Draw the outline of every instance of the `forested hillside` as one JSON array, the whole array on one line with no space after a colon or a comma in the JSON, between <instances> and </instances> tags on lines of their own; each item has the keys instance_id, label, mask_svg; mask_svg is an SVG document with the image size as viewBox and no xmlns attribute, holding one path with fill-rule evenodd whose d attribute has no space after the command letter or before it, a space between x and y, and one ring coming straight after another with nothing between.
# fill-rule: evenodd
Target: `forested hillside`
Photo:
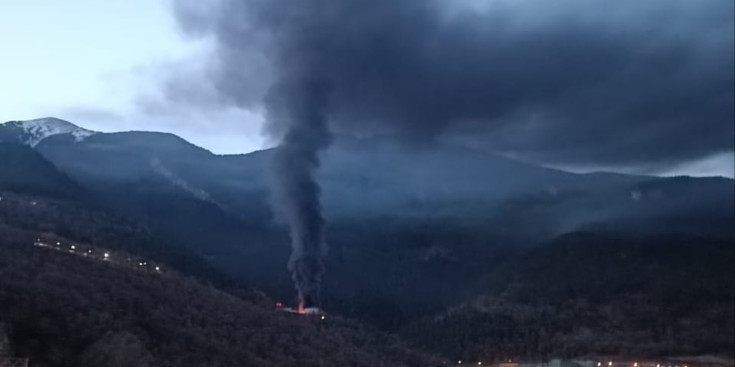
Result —
<instances>
[{"instance_id":1,"label":"forested hillside","mask_svg":"<svg viewBox=\"0 0 735 367\"><path fill-rule=\"evenodd\" d=\"M481 282L476 291L485 294L473 302L454 309L443 315L416 323L405 330L405 335L425 347L455 356L497 359L561 356L606 355L625 357L680 356L684 355L723 354L731 356L735 338L733 310L735 306L735 276L732 271L734 249L731 242L694 237L670 236L628 237L609 234L576 233L563 236L550 243L528 252L504 264Z\"/></svg>"},{"instance_id":2,"label":"forested hillside","mask_svg":"<svg viewBox=\"0 0 735 367\"><path fill-rule=\"evenodd\" d=\"M59 171L56 167L37 152L29 147L16 143L7 143L0 141L0 191L4 190L31 193L37 193L59 197L71 197L78 196L82 191L81 187Z\"/></svg>"},{"instance_id":3,"label":"forested hillside","mask_svg":"<svg viewBox=\"0 0 735 367\"><path fill-rule=\"evenodd\" d=\"M275 311L271 302L256 304L203 284L194 279L171 275L161 275L115 267L105 263L50 250L35 248L26 243L14 243L3 240L0 249L0 317L7 326L14 355L32 358L33 366L63 367L144 366L208 367L223 366L422 366L431 365L429 358L403 348L396 340L337 317L317 318Z\"/></svg>"},{"instance_id":4,"label":"forested hillside","mask_svg":"<svg viewBox=\"0 0 735 367\"><path fill-rule=\"evenodd\" d=\"M323 320L317 317L303 317L275 310L273 301L258 292L246 291L180 250L169 251L133 224L59 200L6 193L0 208L0 321L6 326L14 355L30 357L34 367L173 366L299 366L424 366L433 363L429 357L407 349L394 338L335 316ZM31 246L38 235L56 238L65 243L91 245L111 250L114 255L125 251L174 261L174 265L162 273L145 271L71 253Z\"/></svg>"}]
</instances>

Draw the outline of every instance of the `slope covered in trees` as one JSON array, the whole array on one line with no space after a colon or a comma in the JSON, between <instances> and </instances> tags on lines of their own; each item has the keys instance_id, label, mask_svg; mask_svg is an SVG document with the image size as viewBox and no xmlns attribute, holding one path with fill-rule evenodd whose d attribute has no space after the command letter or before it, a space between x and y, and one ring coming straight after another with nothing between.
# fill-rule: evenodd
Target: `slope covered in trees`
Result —
<instances>
[{"instance_id":1,"label":"slope covered in trees","mask_svg":"<svg viewBox=\"0 0 735 367\"><path fill-rule=\"evenodd\" d=\"M68 242L110 246L118 251L139 251L140 256L150 253L163 257L181 258L181 254L158 252L152 243L141 243L147 250L137 248L130 242L146 239L144 230L124 221L116 222L112 218L66 202L6 193L7 198L0 205L0 320L7 328L13 354L30 358L34 366L62 367L163 366L424 366L433 363L431 358L405 348L394 338L335 316L322 320L318 317L303 317L273 310L273 302L255 292L242 292L232 284L222 282L232 293L213 285L219 278L203 271L195 279L175 270L158 274L60 251L31 246L38 233ZM196 264L182 262L182 270L197 269ZM204 284L200 279L213 281Z\"/></svg>"},{"instance_id":2,"label":"slope covered in trees","mask_svg":"<svg viewBox=\"0 0 735 367\"><path fill-rule=\"evenodd\" d=\"M0 191L5 190L29 193L38 193L51 196L62 197L70 197L77 196L83 191L78 185L61 172L50 162L30 147L16 143L10 143L0 142Z\"/></svg>"},{"instance_id":3,"label":"slope covered in trees","mask_svg":"<svg viewBox=\"0 0 735 367\"><path fill-rule=\"evenodd\" d=\"M171 275L161 275L115 267L106 263L22 244L4 242L0 247L0 314L8 328L12 347L16 355L32 357L35 366L116 366L125 361L131 366L346 366L416 366L429 364L428 358L404 348L395 340L350 322L331 316L325 320L315 317L304 317L273 310L272 303L256 304L187 278Z\"/></svg>"},{"instance_id":4,"label":"slope covered in trees","mask_svg":"<svg viewBox=\"0 0 735 367\"><path fill-rule=\"evenodd\" d=\"M457 308L440 317L424 320L405 330L404 335L424 346L451 356L494 359L519 358L541 358L555 356L613 355L627 357L672 356L711 354L731 354L735 345L734 314L733 247L731 241L679 236L628 237L605 234L575 233L560 237L551 243L530 251L504 264L482 281L478 290L486 294L473 302Z\"/></svg>"}]
</instances>

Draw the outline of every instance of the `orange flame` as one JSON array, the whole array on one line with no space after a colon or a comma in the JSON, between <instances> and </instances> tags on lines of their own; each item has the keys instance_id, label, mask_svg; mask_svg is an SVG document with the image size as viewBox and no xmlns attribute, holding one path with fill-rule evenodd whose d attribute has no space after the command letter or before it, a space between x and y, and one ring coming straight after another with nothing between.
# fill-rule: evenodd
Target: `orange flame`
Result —
<instances>
[{"instance_id":1,"label":"orange flame","mask_svg":"<svg viewBox=\"0 0 735 367\"><path fill-rule=\"evenodd\" d=\"M305 311L303 299L302 301L300 301L298 306L297 313L300 314L305 314Z\"/></svg>"}]
</instances>

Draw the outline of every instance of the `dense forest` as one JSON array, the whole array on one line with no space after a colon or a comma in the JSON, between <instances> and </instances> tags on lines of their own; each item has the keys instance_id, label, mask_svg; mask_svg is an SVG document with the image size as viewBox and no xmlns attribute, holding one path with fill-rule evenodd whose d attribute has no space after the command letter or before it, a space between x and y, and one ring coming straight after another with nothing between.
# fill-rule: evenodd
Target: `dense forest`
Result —
<instances>
[{"instance_id":1,"label":"dense forest","mask_svg":"<svg viewBox=\"0 0 735 367\"><path fill-rule=\"evenodd\" d=\"M199 256L155 233L146 226L122 216L111 213L91 202L27 194L19 194L9 191L0 192L3 199L0 203L0 228L8 233L14 233L28 243L41 236L58 236L74 242L103 247L110 250L119 250L124 252L162 262L184 273L223 287L238 287L237 283L228 276L215 269Z\"/></svg>"},{"instance_id":2,"label":"dense forest","mask_svg":"<svg viewBox=\"0 0 735 367\"><path fill-rule=\"evenodd\" d=\"M65 233L81 238L83 228L74 227L75 220L58 222L59 218L72 216L54 211L55 203L25 196L9 196L0 206L15 205L0 218L0 319L6 328L13 354L32 358L33 367L90 366L229 366L246 364L252 366L421 366L439 363L420 353L410 351L393 338L377 331L331 315L324 320L317 317L303 317L275 310L273 301L252 292L226 292L213 285L175 271L155 274L58 251L32 246L33 240L40 229L47 233L58 231L55 238L71 241L58 233ZM90 241L102 244L103 235L125 234L130 228L105 227L103 218L97 217L97 224L86 227L101 231L86 233ZM22 201L34 209L46 207L41 213L56 213L60 215L39 217L37 210L22 211Z\"/></svg>"},{"instance_id":3,"label":"dense forest","mask_svg":"<svg viewBox=\"0 0 735 367\"><path fill-rule=\"evenodd\" d=\"M591 355L654 357L678 355L731 354L734 343L735 275L732 270L734 250L731 241L679 236L627 237L608 234L574 233L563 236L548 244L529 251L502 265L479 283L477 291L485 294L474 301L440 316L423 320L405 329L404 335L424 347L465 358L507 359L520 357L540 359L555 356L569 357Z\"/></svg>"},{"instance_id":4,"label":"dense forest","mask_svg":"<svg viewBox=\"0 0 735 367\"><path fill-rule=\"evenodd\" d=\"M33 248L29 245L4 242L0 248L0 313L6 325L14 354L33 358L33 366L217 366L247 365L252 366L420 366L429 365L431 359L403 348L396 340L337 317L330 317L325 320L315 317L303 317L275 310L269 301L258 305L186 277L162 276L120 268L67 254ZM130 364L119 364L122 357Z\"/></svg>"},{"instance_id":5,"label":"dense forest","mask_svg":"<svg viewBox=\"0 0 735 367\"><path fill-rule=\"evenodd\" d=\"M59 171L53 164L44 158L31 148L17 143L6 143L0 141L0 156L2 160L0 164L0 190L6 190L16 192L39 194L57 197L79 197L83 190L78 184Z\"/></svg>"}]
</instances>

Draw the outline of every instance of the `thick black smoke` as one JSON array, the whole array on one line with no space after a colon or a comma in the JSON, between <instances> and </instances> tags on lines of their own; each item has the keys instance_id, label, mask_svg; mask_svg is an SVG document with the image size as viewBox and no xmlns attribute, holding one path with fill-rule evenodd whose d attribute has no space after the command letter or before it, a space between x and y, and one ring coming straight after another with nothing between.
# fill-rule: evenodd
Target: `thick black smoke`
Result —
<instances>
[{"instance_id":1,"label":"thick black smoke","mask_svg":"<svg viewBox=\"0 0 735 367\"><path fill-rule=\"evenodd\" d=\"M505 152L549 163L662 167L706 156L715 152L732 151L735 138L733 103L735 25L733 0L561 0L557 1L535 0L221 0L216 7L192 6L180 2L177 13L186 29L215 37L219 57L213 62L211 79L226 102L257 109L268 87L283 76L281 55L292 48L290 63L312 65L330 88L328 122L335 132L395 133L405 138L423 141L440 133L491 150ZM283 126L273 130L282 136Z\"/></svg>"},{"instance_id":2,"label":"thick black smoke","mask_svg":"<svg viewBox=\"0 0 735 367\"><path fill-rule=\"evenodd\" d=\"M322 216L320 197L320 189L314 177L315 172L319 165L318 153L329 145L331 136L327 127L325 114L326 92L323 80L308 73L308 68L303 69L299 66L297 71L288 74L272 89L268 99L269 119L286 125L285 134L275 151L272 164L274 204L279 216L288 224L292 245L292 252L288 265L297 288L301 303L306 307L314 307L318 301L319 286L323 270L322 258L324 251L324 220Z\"/></svg>"},{"instance_id":3,"label":"thick black smoke","mask_svg":"<svg viewBox=\"0 0 735 367\"><path fill-rule=\"evenodd\" d=\"M331 143L331 134L327 125L330 87L328 75L321 68L320 52L312 45L311 35L289 24L299 19L287 17L286 23L268 25L275 34L268 58L277 71L264 100L269 126L274 132L278 131L281 139L275 150L272 164L273 182L272 186L275 208L289 228L292 245L292 252L288 265L297 288L301 304L305 307L314 307L318 302L319 286L323 270L322 257L325 251L324 226L320 198L320 188L315 178L315 172L319 166L319 153Z\"/></svg>"},{"instance_id":4,"label":"thick black smoke","mask_svg":"<svg viewBox=\"0 0 735 367\"><path fill-rule=\"evenodd\" d=\"M214 38L218 53L208 71L219 101L251 109L265 108L270 133L281 140L275 164L275 194L279 211L289 224L295 247L290 264L302 295L315 294L321 270L319 258L323 243L318 184L314 180L319 151L329 145L330 131L391 134L422 142L443 134L463 142L548 163L664 167L723 151L732 151L735 140L734 88L735 3L724 0L456 0L222 0L210 2L179 0L175 12L186 31ZM170 83L172 94L191 89L179 88L185 77Z\"/></svg>"}]
</instances>

